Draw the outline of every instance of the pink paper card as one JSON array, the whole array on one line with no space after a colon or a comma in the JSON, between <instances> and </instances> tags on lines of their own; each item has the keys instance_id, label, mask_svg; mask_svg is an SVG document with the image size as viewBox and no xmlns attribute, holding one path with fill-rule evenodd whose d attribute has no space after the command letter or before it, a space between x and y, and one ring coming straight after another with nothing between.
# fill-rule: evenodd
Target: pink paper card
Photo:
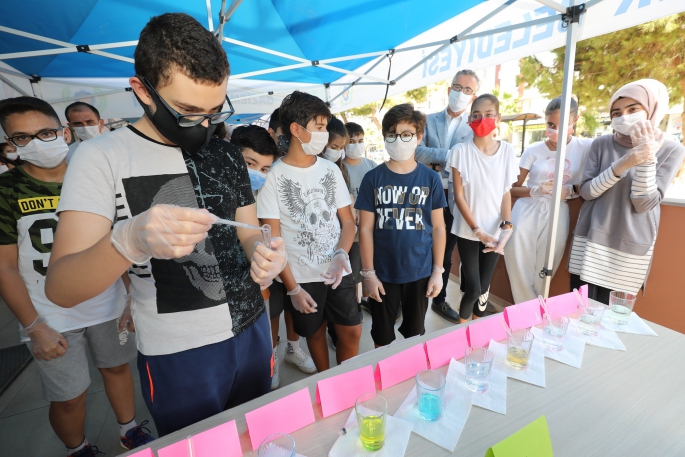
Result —
<instances>
[{"instance_id":1,"label":"pink paper card","mask_svg":"<svg viewBox=\"0 0 685 457\"><path fill-rule=\"evenodd\" d=\"M546 302L547 308L552 318L563 316L568 316L573 314L577 311L579 304L574 292L569 293L547 298ZM588 286L585 285L578 289L586 303L587 302L588 296Z\"/></svg>"},{"instance_id":2,"label":"pink paper card","mask_svg":"<svg viewBox=\"0 0 685 457\"><path fill-rule=\"evenodd\" d=\"M542 315L541 306L537 298L536 299L506 307L504 312L505 318L510 328L514 331L532 327L536 325L542 324Z\"/></svg>"},{"instance_id":3,"label":"pink paper card","mask_svg":"<svg viewBox=\"0 0 685 457\"><path fill-rule=\"evenodd\" d=\"M418 344L410 348L378 362L375 372L375 380L381 382L381 390L388 388L414 376L420 371L427 369L426 354L424 350L423 344Z\"/></svg>"},{"instance_id":4,"label":"pink paper card","mask_svg":"<svg viewBox=\"0 0 685 457\"><path fill-rule=\"evenodd\" d=\"M152 448L147 448L140 451L130 455L129 457L154 457L154 455L151 449Z\"/></svg>"},{"instance_id":5,"label":"pink paper card","mask_svg":"<svg viewBox=\"0 0 685 457\"><path fill-rule=\"evenodd\" d=\"M315 422L314 412L308 387L296 392L250 412L245 415L248 430L253 449L256 450L263 440L268 436L274 433L291 433Z\"/></svg>"},{"instance_id":6,"label":"pink paper card","mask_svg":"<svg viewBox=\"0 0 685 457\"><path fill-rule=\"evenodd\" d=\"M508 338L503 324L504 320L503 314L498 314L491 317L478 319L476 322L470 324L467 328L467 335L470 347L487 347L491 340L498 341Z\"/></svg>"},{"instance_id":7,"label":"pink paper card","mask_svg":"<svg viewBox=\"0 0 685 457\"><path fill-rule=\"evenodd\" d=\"M370 393L376 391L373 369L371 365L349 372L319 381L316 388L316 398L317 404L321 404L323 417L327 417L354 406L357 398L366 393Z\"/></svg>"},{"instance_id":8,"label":"pink paper card","mask_svg":"<svg viewBox=\"0 0 685 457\"><path fill-rule=\"evenodd\" d=\"M194 457L210 457L219 455L227 457L242 457L242 450L235 420L233 420L195 435L191 436L191 444ZM159 457L190 457L190 447L187 439L158 450ZM138 456L136 453L136 457L147 457L143 455ZM148 457L153 457L151 453Z\"/></svg>"},{"instance_id":9,"label":"pink paper card","mask_svg":"<svg viewBox=\"0 0 685 457\"><path fill-rule=\"evenodd\" d=\"M458 360L465 356L465 351L468 346L466 332L466 328L463 327L428 341L425 344L425 348L429 361L430 369L436 369L442 366L449 364L452 358Z\"/></svg>"}]
</instances>

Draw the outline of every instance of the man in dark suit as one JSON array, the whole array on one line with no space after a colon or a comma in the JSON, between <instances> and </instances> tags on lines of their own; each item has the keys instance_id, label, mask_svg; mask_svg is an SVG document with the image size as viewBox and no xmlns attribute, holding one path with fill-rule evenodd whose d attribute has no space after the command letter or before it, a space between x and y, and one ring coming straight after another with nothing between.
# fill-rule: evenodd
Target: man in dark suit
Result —
<instances>
[{"instance_id":1,"label":"man in dark suit","mask_svg":"<svg viewBox=\"0 0 685 457\"><path fill-rule=\"evenodd\" d=\"M448 201L448 205L444 210L444 215L447 231L447 239L443 266L445 270L443 274L443 287L440 293L432 302L432 309L445 319L455 323L459 323L459 314L446 301L446 292L452 261L452 253L456 245L456 236L451 233L453 218L453 212L457 210L455 206L451 177L450 158L450 150L455 144L469 141L473 136L473 132L467 123L468 117L467 107L475 100L479 85L479 79L473 70L464 69L457 72L448 88L449 102L445 110L427 115L424 138L416 150L416 161L428 163L440 174Z\"/></svg>"}]
</instances>

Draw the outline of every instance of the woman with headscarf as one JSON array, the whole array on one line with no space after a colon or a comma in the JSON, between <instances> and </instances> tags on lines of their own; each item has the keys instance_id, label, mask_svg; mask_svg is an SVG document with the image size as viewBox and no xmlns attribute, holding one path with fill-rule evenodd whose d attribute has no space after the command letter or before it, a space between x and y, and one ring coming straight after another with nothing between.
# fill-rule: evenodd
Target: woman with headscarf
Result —
<instances>
[{"instance_id":1,"label":"woman with headscarf","mask_svg":"<svg viewBox=\"0 0 685 457\"><path fill-rule=\"evenodd\" d=\"M658 128L668 108L668 96L666 87L656 80L644 79L623 86L611 97L610 114L615 134L599 137L593 142L585 164L580 190L581 196L586 200L582 207L574 234L569 263L571 275L571 288L576 288L585 283L589 284L589 297L608 305L611 290L618 290L636 294L645 284L649 271L660 218L660 204L669 185L672 181L685 157L685 146L667 138Z\"/></svg>"}]
</instances>

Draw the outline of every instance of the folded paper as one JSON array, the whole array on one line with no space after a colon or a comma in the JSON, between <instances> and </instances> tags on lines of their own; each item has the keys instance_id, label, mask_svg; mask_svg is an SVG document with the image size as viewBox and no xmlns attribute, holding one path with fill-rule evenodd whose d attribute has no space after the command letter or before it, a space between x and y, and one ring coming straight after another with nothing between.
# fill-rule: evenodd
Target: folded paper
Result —
<instances>
[{"instance_id":1,"label":"folded paper","mask_svg":"<svg viewBox=\"0 0 685 457\"><path fill-rule=\"evenodd\" d=\"M158 450L159 457L210 457L219 455L227 457L242 457L242 450L235 420L234 420L192 436L188 439L183 440ZM136 453L136 457L145 457L145 455L138 456ZM191 445L193 451L191 456Z\"/></svg>"},{"instance_id":2,"label":"folded paper","mask_svg":"<svg viewBox=\"0 0 685 457\"><path fill-rule=\"evenodd\" d=\"M130 455L129 457L154 457L154 455L151 449L152 448L146 448L144 449L139 451L135 453Z\"/></svg>"},{"instance_id":3,"label":"folded paper","mask_svg":"<svg viewBox=\"0 0 685 457\"><path fill-rule=\"evenodd\" d=\"M567 316L574 315L578 311L579 303L575 292L571 292L566 294L550 297L546 300L546 304L548 311L553 319L562 316ZM588 286L584 285L578 290L586 303L588 299Z\"/></svg>"},{"instance_id":4,"label":"folded paper","mask_svg":"<svg viewBox=\"0 0 685 457\"><path fill-rule=\"evenodd\" d=\"M540 304L537 298L536 299L507 307L504 312L505 318L510 328L515 331L532 327L537 325L542 324L542 313Z\"/></svg>"},{"instance_id":5,"label":"folded paper","mask_svg":"<svg viewBox=\"0 0 685 457\"><path fill-rule=\"evenodd\" d=\"M468 346L468 342L466 334L466 328L462 327L426 342L425 348L429 363L431 369L435 369L443 366L449 364L452 358L457 360L465 357L465 351Z\"/></svg>"},{"instance_id":6,"label":"folded paper","mask_svg":"<svg viewBox=\"0 0 685 457\"><path fill-rule=\"evenodd\" d=\"M505 439L493 446L486 452L485 457L553 457L553 450L547 422L545 416L542 416L509 437Z\"/></svg>"},{"instance_id":7,"label":"folded paper","mask_svg":"<svg viewBox=\"0 0 685 457\"><path fill-rule=\"evenodd\" d=\"M397 384L416 375L419 371L427 369L426 353L422 344L418 344L410 348L378 362L375 372L375 380L380 381L382 390Z\"/></svg>"},{"instance_id":8,"label":"folded paper","mask_svg":"<svg viewBox=\"0 0 685 457\"><path fill-rule=\"evenodd\" d=\"M486 391L479 393L473 392L469 389L466 381L465 364L452 360L449 367L447 375L448 381L453 382L462 389L465 394L470 396L473 405L502 414L506 414L506 405L507 377L504 372L496 370L491 370L488 379L488 387Z\"/></svg>"},{"instance_id":9,"label":"folded paper","mask_svg":"<svg viewBox=\"0 0 685 457\"><path fill-rule=\"evenodd\" d=\"M490 342L490 340L499 341L506 339L507 335L503 325L504 319L502 314L497 314L487 318L481 318L467 326L467 335L470 348L471 347L486 347Z\"/></svg>"},{"instance_id":10,"label":"folded paper","mask_svg":"<svg viewBox=\"0 0 685 457\"><path fill-rule=\"evenodd\" d=\"M357 398L366 393L375 392L376 390L373 367L370 365L350 372L345 373L322 380L317 383L316 392L316 402L322 406L322 414L324 418L354 406Z\"/></svg>"}]
</instances>

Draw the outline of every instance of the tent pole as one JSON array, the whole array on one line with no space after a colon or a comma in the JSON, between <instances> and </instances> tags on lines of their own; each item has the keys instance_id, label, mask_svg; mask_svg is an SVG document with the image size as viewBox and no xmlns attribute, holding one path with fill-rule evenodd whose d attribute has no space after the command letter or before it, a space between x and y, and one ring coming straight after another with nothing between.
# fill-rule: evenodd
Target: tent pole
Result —
<instances>
[{"instance_id":1,"label":"tent pole","mask_svg":"<svg viewBox=\"0 0 685 457\"><path fill-rule=\"evenodd\" d=\"M18 86L10 80L1 74L0 75L0 80L2 81L16 91L25 96L30 96L30 94L25 91Z\"/></svg>"},{"instance_id":2,"label":"tent pole","mask_svg":"<svg viewBox=\"0 0 685 457\"><path fill-rule=\"evenodd\" d=\"M41 89L39 85L40 77L36 76L33 76L30 80L31 87L33 92L34 96L40 99L43 99L43 97Z\"/></svg>"},{"instance_id":3,"label":"tent pole","mask_svg":"<svg viewBox=\"0 0 685 457\"><path fill-rule=\"evenodd\" d=\"M208 24L208 28L210 32L214 32L214 29L211 6L211 0L206 0L206 5Z\"/></svg>"},{"instance_id":4,"label":"tent pole","mask_svg":"<svg viewBox=\"0 0 685 457\"><path fill-rule=\"evenodd\" d=\"M566 150L566 142L570 112L576 49L579 32L581 14L585 12L585 4L570 6L563 20L567 24L566 37L565 56L560 115L560 119L558 127L558 136L554 183L548 227L548 232L545 259L543 270L539 274L543 281L543 297L548 298L552 277L556 239L559 224L558 217L561 204L560 200L562 191ZM574 4L573 0L570 5Z\"/></svg>"},{"instance_id":5,"label":"tent pole","mask_svg":"<svg viewBox=\"0 0 685 457\"><path fill-rule=\"evenodd\" d=\"M521 155L523 154L525 147L525 139L526 129L527 119L528 118L524 117L523 124L522 136L522 140Z\"/></svg>"},{"instance_id":6,"label":"tent pole","mask_svg":"<svg viewBox=\"0 0 685 457\"><path fill-rule=\"evenodd\" d=\"M354 82L350 83L335 96L329 101L331 103L341 96L342 94L354 85L358 83L361 79L362 78L357 78ZM370 72L378 65L385 60L388 56L388 54L385 54L382 58L378 59L370 68L365 71L365 74Z\"/></svg>"}]
</instances>

